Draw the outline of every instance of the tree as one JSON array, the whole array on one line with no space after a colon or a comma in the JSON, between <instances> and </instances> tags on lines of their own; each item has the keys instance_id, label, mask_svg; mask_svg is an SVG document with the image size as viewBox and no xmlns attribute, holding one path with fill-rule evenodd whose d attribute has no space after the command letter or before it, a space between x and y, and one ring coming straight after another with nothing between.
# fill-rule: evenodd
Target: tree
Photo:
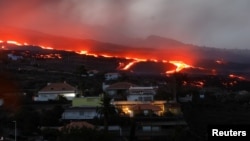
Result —
<instances>
[{"instance_id":1,"label":"tree","mask_svg":"<svg viewBox=\"0 0 250 141\"><path fill-rule=\"evenodd\" d=\"M84 65L80 65L76 70L76 73L81 76L83 75L87 75L87 70Z\"/></svg>"},{"instance_id":2,"label":"tree","mask_svg":"<svg viewBox=\"0 0 250 141\"><path fill-rule=\"evenodd\" d=\"M18 130L19 128L21 132L25 135L29 135L31 134L39 131L38 126L40 125L39 121L40 117L39 113L34 109L31 107L22 107L15 115L14 120L16 120L18 124L17 123Z\"/></svg>"},{"instance_id":3,"label":"tree","mask_svg":"<svg viewBox=\"0 0 250 141\"><path fill-rule=\"evenodd\" d=\"M111 116L114 116L116 113L115 107L112 105L111 104L111 99L108 95L104 94L103 95L101 101L101 107L98 107L97 109L97 113L100 114L100 117L103 118L104 126L104 130L107 131L108 129L108 122Z\"/></svg>"},{"instance_id":4,"label":"tree","mask_svg":"<svg viewBox=\"0 0 250 141\"><path fill-rule=\"evenodd\" d=\"M41 114L41 125L44 126L55 126L60 125L60 119L62 114L64 110L61 106L55 106L51 109L47 110L43 110Z\"/></svg>"}]
</instances>

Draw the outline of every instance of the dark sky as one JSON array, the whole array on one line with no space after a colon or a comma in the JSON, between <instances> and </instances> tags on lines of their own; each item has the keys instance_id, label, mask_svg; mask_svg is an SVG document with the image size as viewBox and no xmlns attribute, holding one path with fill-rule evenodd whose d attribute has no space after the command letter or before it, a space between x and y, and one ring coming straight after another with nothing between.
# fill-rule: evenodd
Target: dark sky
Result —
<instances>
[{"instance_id":1,"label":"dark sky","mask_svg":"<svg viewBox=\"0 0 250 141\"><path fill-rule=\"evenodd\" d=\"M225 48L246 48L250 49L250 0L0 0L0 16L1 20L0 24L5 25L26 28L59 35L83 38L90 38L105 41L116 42L128 41L124 38L145 38L151 34L167 37L188 43Z\"/></svg>"}]
</instances>

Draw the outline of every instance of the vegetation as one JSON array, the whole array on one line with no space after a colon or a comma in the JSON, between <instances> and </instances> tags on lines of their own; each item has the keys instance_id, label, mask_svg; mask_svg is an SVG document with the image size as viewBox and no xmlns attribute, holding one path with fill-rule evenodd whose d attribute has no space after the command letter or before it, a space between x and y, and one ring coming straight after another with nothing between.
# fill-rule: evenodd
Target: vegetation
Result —
<instances>
[{"instance_id":1,"label":"vegetation","mask_svg":"<svg viewBox=\"0 0 250 141\"><path fill-rule=\"evenodd\" d=\"M101 107L99 107L97 108L97 112L98 112L102 120L103 120L104 128L105 131L108 131L108 128L109 122L112 116L113 117L117 115L117 114L114 106L112 105L111 104L111 99L107 94L103 94L102 96L101 103Z\"/></svg>"}]
</instances>

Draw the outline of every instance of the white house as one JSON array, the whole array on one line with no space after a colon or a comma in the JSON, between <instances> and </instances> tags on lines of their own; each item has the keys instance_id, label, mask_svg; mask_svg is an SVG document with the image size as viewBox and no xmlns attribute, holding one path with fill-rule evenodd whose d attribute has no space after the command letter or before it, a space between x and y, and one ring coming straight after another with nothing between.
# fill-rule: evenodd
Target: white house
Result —
<instances>
[{"instance_id":1,"label":"white house","mask_svg":"<svg viewBox=\"0 0 250 141\"><path fill-rule=\"evenodd\" d=\"M154 99L154 97L156 93L156 88L152 87L130 87L129 89L129 93L127 97L127 101L153 101Z\"/></svg>"},{"instance_id":2,"label":"white house","mask_svg":"<svg viewBox=\"0 0 250 141\"><path fill-rule=\"evenodd\" d=\"M120 76L120 74L118 73L106 73L105 76L105 80L115 80L119 78Z\"/></svg>"},{"instance_id":3,"label":"white house","mask_svg":"<svg viewBox=\"0 0 250 141\"><path fill-rule=\"evenodd\" d=\"M24 58L22 56L18 56L11 53L9 55L8 53L8 58L14 61L16 61Z\"/></svg>"},{"instance_id":4,"label":"white house","mask_svg":"<svg viewBox=\"0 0 250 141\"><path fill-rule=\"evenodd\" d=\"M39 91L36 97L34 97L34 101L42 101L57 100L59 96L63 96L64 97L68 100L72 100L76 95L76 88L70 85L65 82L61 83L48 83L47 86L46 86Z\"/></svg>"}]
</instances>

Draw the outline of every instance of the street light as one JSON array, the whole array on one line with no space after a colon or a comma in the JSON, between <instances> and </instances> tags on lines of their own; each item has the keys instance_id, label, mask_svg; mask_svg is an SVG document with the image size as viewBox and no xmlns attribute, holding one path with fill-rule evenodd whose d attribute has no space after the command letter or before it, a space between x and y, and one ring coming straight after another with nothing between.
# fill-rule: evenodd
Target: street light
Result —
<instances>
[{"instance_id":1,"label":"street light","mask_svg":"<svg viewBox=\"0 0 250 141\"><path fill-rule=\"evenodd\" d=\"M14 132L15 136L15 141L16 141L17 131L16 126L17 122L15 121L13 121L15 126L15 131L14 129L15 134Z\"/></svg>"}]
</instances>

